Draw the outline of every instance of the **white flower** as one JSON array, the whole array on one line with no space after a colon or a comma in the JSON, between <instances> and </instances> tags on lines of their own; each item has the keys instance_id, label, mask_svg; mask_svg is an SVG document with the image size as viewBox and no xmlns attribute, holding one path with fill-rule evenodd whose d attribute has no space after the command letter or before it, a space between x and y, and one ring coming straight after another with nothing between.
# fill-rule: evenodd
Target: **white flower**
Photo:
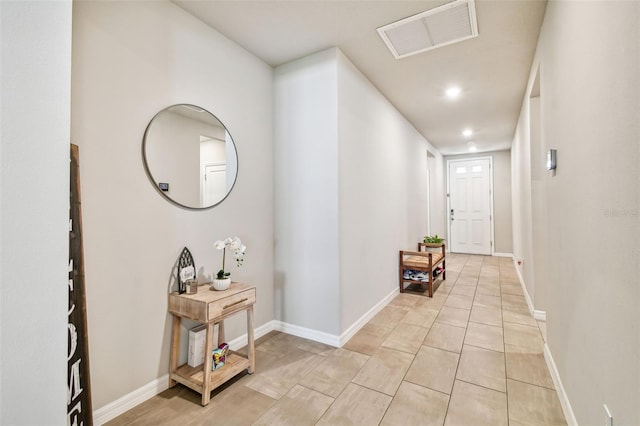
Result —
<instances>
[{"instance_id":1,"label":"white flower","mask_svg":"<svg viewBox=\"0 0 640 426\"><path fill-rule=\"evenodd\" d=\"M242 246L242 243L238 236L234 236L230 243L230 248L236 250Z\"/></svg>"},{"instance_id":2,"label":"white flower","mask_svg":"<svg viewBox=\"0 0 640 426\"><path fill-rule=\"evenodd\" d=\"M227 248L231 249L234 256L237 262L238 267L242 265L244 255L246 251L247 247L243 245L239 237L235 236L233 237L228 237L223 240L218 240L214 242L214 247L219 250L223 250L222 268L217 275L219 279L226 277L230 274L225 271L225 258Z\"/></svg>"}]
</instances>

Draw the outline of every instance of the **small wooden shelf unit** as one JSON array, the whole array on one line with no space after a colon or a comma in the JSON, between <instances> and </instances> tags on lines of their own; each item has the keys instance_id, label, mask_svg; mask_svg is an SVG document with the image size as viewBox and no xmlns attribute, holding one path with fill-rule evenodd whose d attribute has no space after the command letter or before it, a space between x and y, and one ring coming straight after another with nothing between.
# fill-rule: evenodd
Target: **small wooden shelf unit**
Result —
<instances>
[{"instance_id":1,"label":"small wooden shelf unit","mask_svg":"<svg viewBox=\"0 0 640 426\"><path fill-rule=\"evenodd\" d=\"M170 372L169 387L173 387L176 383L180 383L202 394L202 405L206 406L210 402L211 391L245 370L252 374L255 369L255 354L253 324L253 309L256 299L256 287L240 283L232 283L229 289L222 291L214 291L205 286L201 286L196 294L179 294L173 291L169 296L169 311L173 316L170 362ZM224 341L224 319L245 310L247 314L247 328L248 342L247 357L229 351L226 357L225 365L218 370L212 371L212 358L214 327L218 324L218 345ZM207 325L204 364L193 368L187 364L178 366L178 357L180 345L181 318L187 318Z\"/></svg>"},{"instance_id":2,"label":"small wooden shelf unit","mask_svg":"<svg viewBox=\"0 0 640 426\"><path fill-rule=\"evenodd\" d=\"M425 283L419 280L415 280L404 278L404 270L414 270L421 271L428 274L428 293L429 297L433 297L434 284L435 278L433 274L437 266L441 264L442 270L442 280L446 279L445 243L424 243L420 242L417 247L417 251L399 251L399 289L400 293L405 292L404 283L408 282L412 284L416 284L422 287ZM428 249L441 249L431 251Z\"/></svg>"}]
</instances>

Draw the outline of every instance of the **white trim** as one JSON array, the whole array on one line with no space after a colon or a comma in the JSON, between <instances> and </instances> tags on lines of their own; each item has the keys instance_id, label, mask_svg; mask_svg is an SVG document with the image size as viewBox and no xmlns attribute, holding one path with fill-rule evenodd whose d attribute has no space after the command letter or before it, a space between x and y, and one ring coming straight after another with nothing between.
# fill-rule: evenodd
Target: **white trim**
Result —
<instances>
[{"instance_id":1,"label":"white trim","mask_svg":"<svg viewBox=\"0 0 640 426\"><path fill-rule=\"evenodd\" d=\"M516 259L514 258L513 260L515 269L522 289L524 294L524 297L527 303L529 312L533 315L534 307L532 301L528 292L522 275L518 264Z\"/></svg>"},{"instance_id":2,"label":"white trim","mask_svg":"<svg viewBox=\"0 0 640 426\"><path fill-rule=\"evenodd\" d=\"M568 397L562 383L559 372L554 361L549 348L545 342L544 349L544 357L558 395L568 426L579 426L573 411Z\"/></svg>"},{"instance_id":3,"label":"white trim","mask_svg":"<svg viewBox=\"0 0 640 426\"><path fill-rule=\"evenodd\" d=\"M546 323L546 311L538 310L534 310L533 313L533 318L539 321L545 321Z\"/></svg>"},{"instance_id":4,"label":"white trim","mask_svg":"<svg viewBox=\"0 0 640 426\"><path fill-rule=\"evenodd\" d=\"M340 347L340 340L339 336L291 324L280 321L274 320L274 329L281 332L308 339L336 347Z\"/></svg>"},{"instance_id":5,"label":"white trim","mask_svg":"<svg viewBox=\"0 0 640 426\"><path fill-rule=\"evenodd\" d=\"M149 383L98 409L93 411L93 421L96 426L99 426L109 421L131 409L147 400L168 389L169 375L166 374Z\"/></svg>"},{"instance_id":6,"label":"white trim","mask_svg":"<svg viewBox=\"0 0 640 426\"><path fill-rule=\"evenodd\" d=\"M487 158L489 158L490 176L489 175L490 183L490 240L490 252L493 253L495 249L495 240L496 242L495 233L495 222L494 199L494 173L493 154Z\"/></svg>"},{"instance_id":7,"label":"white trim","mask_svg":"<svg viewBox=\"0 0 640 426\"><path fill-rule=\"evenodd\" d=\"M339 336L275 320L270 321L255 329L253 338L257 339L274 330L304 338L336 347L340 347L345 343L398 294L399 290L396 288L386 296L349 327L346 331ZM99 426L109 421L162 392L168 389L169 375L165 374L149 383L94 411L93 415L94 425ZM244 334L228 342L231 349L240 348L248 344L248 335Z\"/></svg>"},{"instance_id":8,"label":"white trim","mask_svg":"<svg viewBox=\"0 0 640 426\"><path fill-rule=\"evenodd\" d=\"M165 374L149 383L94 411L93 414L94 425L99 426L109 421L131 409L147 400L168 389L169 375ZM254 330L254 338L256 339L265 335L275 329L275 323L278 321L270 321ZM248 344L248 336L246 333L228 342L231 348L240 348Z\"/></svg>"},{"instance_id":9,"label":"white trim","mask_svg":"<svg viewBox=\"0 0 640 426\"><path fill-rule=\"evenodd\" d=\"M426 235L431 235L431 212L430 214L431 208L431 191L430 187L431 185L431 181L429 165L429 151L427 148L426 153L426 199L427 203L426 207L427 233Z\"/></svg>"},{"instance_id":10,"label":"white trim","mask_svg":"<svg viewBox=\"0 0 640 426\"><path fill-rule=\"evenodd\" d=\"M515 257L513 260L514 264L523 293L530 313L534 319L542 321L546 321L546 311L538 310L535 309L532 301L528 292L522 275L518 266Z\"/></svg>"},{"instance_id":11,"label":"white trim","mask_svg":"<svg viewBox=\"0 0 640 426\"><path fill-rule=\"evenodd\" d=\"M494 252L493 251L492 256L499 257L504 257L513 258L513 254L511 253L506 253Z\"/></svg>"},{"instance_id":12,"label":"white trim","mask_svg":"<svg viewBox=\"0 0 640 426\"><path fill-rule=\"evenodd\" d=\"M276 329L276 323L279 321L272 320L255 329L254 332L254 340L259 338ZM246 333L228 342L229 346L232 350L242 348L248 344L248 335Z\"/></svg>"},{"instance_id":13,"label":"white trim","mask_svg":"<svg viewBox=\"0 0 640 426\"><path fill-rule=\"evenodd\" d=\"M351 325L348 329L339 336L280 321L273 320L275 330L329 345L336 347L341 347L367 323L371 319L379 312L399 293L399 289L397 287Z\"/></svg>"},{"instance_id":14,"label":"white trim","mask_svg":"<svg viewBox=\"0 0 640 426\"><path fill-rule=\"evenodd\" d=\"M388 295L375 305L361 317L349 327L346 331L342 333L339 339L340 341L340 348L354 335L370 320L388 304L399 292L399 288L397 287L392 291Z\"/></svg>"}]
</instances>

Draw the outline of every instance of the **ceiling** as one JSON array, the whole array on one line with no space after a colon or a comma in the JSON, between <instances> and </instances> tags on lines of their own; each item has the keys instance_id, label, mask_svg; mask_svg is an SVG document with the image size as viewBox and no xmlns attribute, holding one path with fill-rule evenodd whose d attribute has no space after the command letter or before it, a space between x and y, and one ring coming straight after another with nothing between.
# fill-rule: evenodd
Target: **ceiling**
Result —
<instances>
[{"instance_id":1,"label":"ceiling","mask_svg":"<svg viewBox=\"0 0 640 426\"><path fill-rule=\"evenodd\" d=\"M365 0L347 1L289 0L231 1L173 0L173 2L274 67L331 47L337 46L378 89L413 125L424 137L445 155L468 153L470 145L476 145L477 152L508 149L514 134L546 5L545 0L475 0L479 36L471 39L401 59L395 60L377 32L377 28L401 19L446 4L448 0L424 0L402 1ZM454 101L443 94L450 85L458 85L463 91ZM461 134L464 128L471 128L475 133L468 138Z\"/></svg>"}]
</instances>

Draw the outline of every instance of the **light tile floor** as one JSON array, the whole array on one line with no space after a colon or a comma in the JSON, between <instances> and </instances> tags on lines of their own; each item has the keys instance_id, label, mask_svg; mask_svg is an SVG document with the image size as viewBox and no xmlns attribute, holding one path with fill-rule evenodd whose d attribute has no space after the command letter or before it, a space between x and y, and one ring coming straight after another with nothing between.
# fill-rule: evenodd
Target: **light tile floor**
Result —
<instances>
[{"instance_id":1,"label":"light tile floor","mask_svg":"<svg viewBox=\"0 0 640 426\"><path fill-rule=\"evenodd\" d=\"M256 374L241 376L214 392L209 406L201 407L199 394L179 385L158 395L111 421L109 425L315 425L442 425L450 426L478 425L567 425L542 353L547 325L531 318L511 259L451 254L447 258L447 281L441 281L432 299L420 294L403 293L397 296L340 349L274 331L256 342Z\"/></svg>"}]
</instances>

